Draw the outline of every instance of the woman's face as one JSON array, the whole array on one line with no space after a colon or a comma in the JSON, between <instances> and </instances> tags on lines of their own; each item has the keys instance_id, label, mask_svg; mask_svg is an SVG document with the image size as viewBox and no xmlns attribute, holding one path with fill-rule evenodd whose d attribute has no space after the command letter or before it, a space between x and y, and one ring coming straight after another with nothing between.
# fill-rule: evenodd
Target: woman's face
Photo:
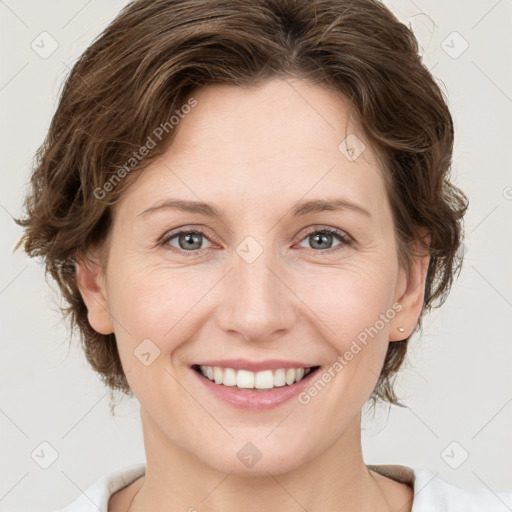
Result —
<instances>
[{"instance_id":1,"label":"woman's face","mask_svg":"<svg viewBox=\"0 0 512 512\"><path fill-rule=\"evenodd\" d=\"M132 391L140 402L144 430L151 433L153 456L181 449L215 470L245 474L283 473L319 456L338 442L356 450L360 410L373 390L382 367L389 341L406 338L415 326L423 300L422 276L410 278L399 268L392 215L377 161L359 129L350 122L347 104L327 89L300 81L275 80L253 89L213 85L194 94L197 104L179 123L175 140L165 154L139 175L113 210L113 225L108 241L108 263L104 280L99 274L95 293L87 288L84 269L78 275L92 326L101 333L115 332L123 367ZM218 373L227 384L212 383L193 367L210 362L236 371ZM297 384L282 386L287 367L321 367ZM265 373L255 378L262 387L274 386L273 390L259 391L233 388L228 379L239 377L243 387L257 374L237 371L254 369ZM164 204L167 200L208 204L191 212ZM318 206L337 201L340 208ZM277 368L285 370L272 381ZM358 206L343 206L341 200ZM407 330L398 334L399 325Z\"/></svg>"}]
</instances>

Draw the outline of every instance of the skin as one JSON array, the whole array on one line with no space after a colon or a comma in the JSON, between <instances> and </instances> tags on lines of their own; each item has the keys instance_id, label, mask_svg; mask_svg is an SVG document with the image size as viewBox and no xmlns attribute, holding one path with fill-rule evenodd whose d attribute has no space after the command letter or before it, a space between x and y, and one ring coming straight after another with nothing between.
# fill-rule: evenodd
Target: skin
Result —
<instances>
[{"instance_id":1,"label":"skin","mask_svg":"<svg viewBox=\"0 0 512 512\"><path fill-rule=\"evenodd\" d=\"M423 301L428 255L415 258L410 274L399 266L391 211L378 161L354 120L348 103L333 91L298 80L274 80L250 89L216 85L195 93L198 104L180 123L175 139L164 155L139 174L113 210L113 225L104 248L108 256L105 272L101 270L100 252L91 252L90 260L79 262L77 277L92 327L103 335L114 331L129 384L139 402L148 465L145 476L114 495L110 502L109 511L167 510L234 511L280 510L285 512L330 510L349 511L407 511L411 509L412 489L368 470L361 455L360 410L369 398L383 364L388 344L409 336L418 321ZM208 394L188 366L201 360L240 357L251 359L291 359L329 367L365 327L370 327L397 302L403 307L307 406L294 399L270 411L239 411ZM289 213L296 201L344 197L369 211L370 217L349 209L318 212L295 218ZM224 211L221 219L165 208L144 216L138 214L169 197L213 203ZM157 241L175 229L204 228L194 256L186 256L186 244L177 237L160 246ZM365 152L352 162L337 147L350 134L354 134L367 145ZM320 249L315 244L314 231L327 227L336 228L356 240L351 246L331 235ZM254 238L264 251L250 264L235 251L248 235ZM161 352L147 367L133 354L143 339L150 339ZM243 466L236 454L247 441L253 443L263 456L252 468Z\"/></svg>"}]
</instances>

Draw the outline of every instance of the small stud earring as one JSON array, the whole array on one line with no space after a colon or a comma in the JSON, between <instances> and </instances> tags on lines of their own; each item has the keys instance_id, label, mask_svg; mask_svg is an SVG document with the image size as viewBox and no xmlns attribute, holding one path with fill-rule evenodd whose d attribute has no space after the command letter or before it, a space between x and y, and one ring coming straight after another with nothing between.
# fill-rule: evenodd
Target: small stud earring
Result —
<instances>
[{"instance_id":1,"label":"small stud earring","mask_svg":"<svg viewBox=\"0 0 512 512\"><path fill-rule=\"evenodd\" d=\"M398 331L402 333L405 332L405 328L403 327L398 327L398 329L397 327Z\"/></svg>"}]
</instances>

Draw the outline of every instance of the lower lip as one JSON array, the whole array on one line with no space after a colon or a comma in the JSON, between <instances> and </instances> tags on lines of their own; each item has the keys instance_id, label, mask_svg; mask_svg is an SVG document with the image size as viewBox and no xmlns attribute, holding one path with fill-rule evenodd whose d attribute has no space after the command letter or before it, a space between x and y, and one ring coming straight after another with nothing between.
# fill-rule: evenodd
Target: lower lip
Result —
<instances>
[{"instance_id":1,"label":"lower lip","mask_svg":"<svg viewBox=\"0 0 512 512\"><path fill-rule=\"evenodd\" d=\"M240 389L233 387L216 384L192 368L192 371L204 386L218 399L236 408L247 410L260 411L273 409L299 395L319 369L312 371L297 383L280 387L276 387L269 390L261 391Z\"/></svg>"}]
</instances>

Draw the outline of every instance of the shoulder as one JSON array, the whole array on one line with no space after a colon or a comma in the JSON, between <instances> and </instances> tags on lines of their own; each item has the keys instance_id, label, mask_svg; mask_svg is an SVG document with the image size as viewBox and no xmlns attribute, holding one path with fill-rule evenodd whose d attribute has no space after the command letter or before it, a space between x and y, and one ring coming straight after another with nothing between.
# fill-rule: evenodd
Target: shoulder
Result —
<instances>
[{"instance_id":1,"label":"shoulder","mask_svg":"<svg viewBox=\"0 0 512 512\"><path fill-rule=\"evenodd\" d=\"M448 483L440 478L438 474L423 466L411 467L396 465L375 465L366 467L384 476L413 487L414 497L411 512L510 512L512 508L512 492L504 492L492 489L481 484L477 487L469 489L463 489Z\"/></svg>"},{"instance_id":2,"label":"shoulder","mask_svg":"<svg viewBox=\"0 0 512 512\"><path fill-rule=\"evenodd\" d=\"M110 497L116 492L132 483L145 473L146 465L141 463L129 466L115 471L102 477L95 482L71 503L63 508L53 512L98 512L98 510L107 511Z\"/></svg>"},{"instance_id":3,"label":"shoulder","mask_svg":"<svg viewBox=\"0 0 512 512\"><path fill-rule=\"evenodd\" d=\"M481 484L470 489L463 489L453 485L439 478L437 474L424 467L413 467L415 481L414 490L415 495L413 512L425 512L433 510L452 512L506 512L512 510L512 492L504 492L492 489Z\"/></svg>"}]
</instances>

